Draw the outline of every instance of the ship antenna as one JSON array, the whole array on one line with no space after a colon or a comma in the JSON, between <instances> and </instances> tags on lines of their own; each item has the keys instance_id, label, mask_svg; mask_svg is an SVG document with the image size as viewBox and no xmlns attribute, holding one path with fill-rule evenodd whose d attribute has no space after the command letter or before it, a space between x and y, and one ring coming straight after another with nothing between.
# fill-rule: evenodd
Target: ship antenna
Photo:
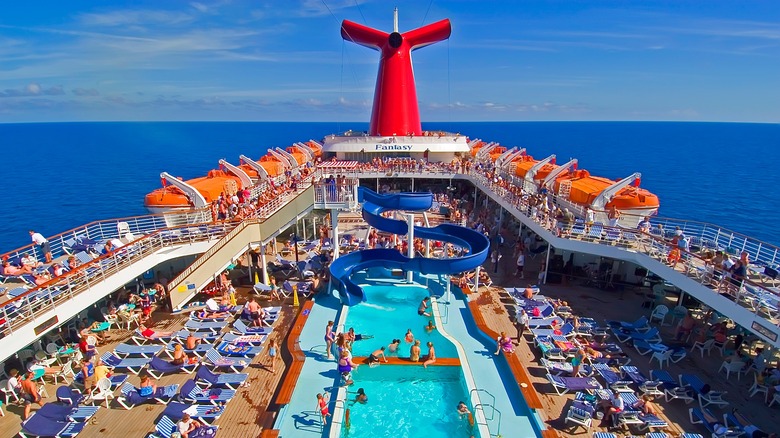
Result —
<instances>
[{"instance_id":1,"label":"ship antenna","mask_svg":"<svg viewBox=\"0 0 780 438\"><path fill-rule=\"evenodd\" d=\"M397 33L398 31L398 8L396 7L394 8L393 27L393 31Z\"/></svg>"}]
</instances>

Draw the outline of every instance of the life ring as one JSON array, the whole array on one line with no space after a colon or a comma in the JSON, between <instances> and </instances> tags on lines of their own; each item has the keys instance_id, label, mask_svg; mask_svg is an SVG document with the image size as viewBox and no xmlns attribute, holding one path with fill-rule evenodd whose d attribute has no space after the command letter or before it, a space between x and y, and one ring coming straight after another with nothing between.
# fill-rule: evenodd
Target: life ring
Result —
<instances>
[{"instance_id":1,"label":"life ring","mask_svg":"<svg viewBox=\"0 0 780 438\"><path fill-rule=\"evenodd\" d=\"M350 428L351 423L350 420L350 409L347 409L345 413L345 426L346 428Z\"/></svg>"}]
</instances>

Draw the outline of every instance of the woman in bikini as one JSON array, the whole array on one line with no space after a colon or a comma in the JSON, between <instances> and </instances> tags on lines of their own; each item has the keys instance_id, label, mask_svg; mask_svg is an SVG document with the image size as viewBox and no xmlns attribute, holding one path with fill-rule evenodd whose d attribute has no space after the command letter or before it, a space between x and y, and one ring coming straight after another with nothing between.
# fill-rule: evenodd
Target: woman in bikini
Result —
<instances>
[{"instance_id":1,"label":"woman in bikini","mask_svg":"<svg viewBox=\"0 0 780 438\"><path fill-rule=\"evenodd\" d=\"M326 343L326 358L329 359L331 358L331 350L335 339L333 331L333 327L334 323L333 321L328 321L325 334L324 339Z\"/></svg>"},{"instance_id":2,"label":"woman in bikini","mask_svg":"<svg viewBox=\"0 0 780 438\"><path fill-rule=\"evenodd\" d=\"M423 364L425 369L429 365L434 364L436 361L436 357L434 347L432 342L427 342L427 345L429 349L428 354L426 360Z\"/></svg>"},{"instance_id":3,"label":"woman in bikini","mask_svg":"<svg viewBox=\"0 0 780 438\"><path fill-rule=\"evenodd\" d=\"M419 340L415 340L414 343L410 349L410 360L413 362L419 362L421 353L420 342Z\"/></svg>"}]
</instances>

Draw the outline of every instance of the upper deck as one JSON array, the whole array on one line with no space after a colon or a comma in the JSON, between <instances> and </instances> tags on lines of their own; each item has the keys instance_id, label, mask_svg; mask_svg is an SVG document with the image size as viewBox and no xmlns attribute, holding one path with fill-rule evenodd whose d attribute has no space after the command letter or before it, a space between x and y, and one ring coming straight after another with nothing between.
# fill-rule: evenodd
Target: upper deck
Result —
<instances>
[{"instance_id":1,"label":"upper deck","mask_svg":"<svg viewBox=\"0 0 780 438\"><path fill-rule=\"evenodd\" d=\"M537 215L532 218L528 195L512 175L497 172L487 166L449 162L439 163L422 160L395 159L390 161L364 163L350 170L336 171L356 180L394 178L459 180L468 181L557 249L624 260L642 266L775 346L780 346L780 329L777 324L780 293L771 275L778 263L778 247L716 225L694 221L657 217L652 219L653 226L647 234L635 229L601 227L598 233L584 230L578 223L559 225L553 220ZM59 325L82 310L163 261L184 255L205 253L203 257L227 265L233 256L219 249L232 244L231 251L246 251L247 240L237 245L236 235L249 227L254 231L249 240L266 243L313 208L352 209L357 198L352 190L331 191L325 186L316 184L323 172L316 170L291 191L258 208L253 216L240 223L212 224L210 211L202 210L162 215L150 215L93 222L48 238L56 259L60 260L76 250L74 246L81 237L96 241L122 238L127 230L138 237L113 252L88 260L76 269L41 285L19 290L11 280L4 278L7 293L0 304L0 329L4 337L0 342L3 359ZM702 257L702 251L711 248L733 254L748 253L752 262L747 279L727 294L714 294L715 282L707 260ZM674 268L664 262L671 248L670 233L677 226L691 238L691 251L685 254L684 261ZM188 299L204 286L212 272L200 276L201 280L174 279L171 284L183 288L182 300ZM37 248L29 245L5 254L10 259L36 253ZM190 275L204 264L199 259L186 273ZM255 187L254 193L260 193L264 187ZM331 166L326 172L335 173Z\"/></svg>"}]
</instances>

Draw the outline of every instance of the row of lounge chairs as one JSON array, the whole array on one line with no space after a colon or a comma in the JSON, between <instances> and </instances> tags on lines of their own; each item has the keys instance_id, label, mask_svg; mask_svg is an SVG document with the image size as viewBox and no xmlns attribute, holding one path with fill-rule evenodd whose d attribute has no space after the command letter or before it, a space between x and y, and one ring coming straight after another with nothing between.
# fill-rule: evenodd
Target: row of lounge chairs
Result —
<instances>
[{"instance_id":1,"label":"row of lounge chairs","mask_svg":"<svg viewBox=\"0 0 780 438\"><path fill-rule=\"evenodd\" d=\"M199 429L196 436L214 436L219 428L213 424L224 413L224 405L235 397L237 388L247 381L248 375L239 372L251 362L252 358L262 351L262 345L272 331L272 327L252 328L239 318L231 325L227 318L207 321L198 319L198 313L192 313L187 323L187 329L165 336L158 336L138 331L132 336L133 343L118 344L112 352L105 352L100 358L113 372L112 377L100 380L88 395L65 386L58 388L57 395L63 406L74 406L66 409L58 404L46 404L23 424L21 436L75 436L83 430L85 423L97 410L97 406L78 406L83 402L108 404L114 398L119 405L128 410L145 403L151 402L166 405L163 415L156 424L156 435L161 438L171 437L176 430L176 423L186 412L206 426ZM139 389L127 381L127 375L117 373L120 369L135 374L146 372L157 379L165 373L184 372L193 374L193 378L181 385L176 384L157 387L154 393L142 396ZM197 362L174 365L161 356L172 358L175 344L183 344L191 331L204 341L189 353L198 358ZM267 321L272 324L278 316L280 307L264 309L271 315ZM83 377L79 371L74 377L74 385L83 385ZM229 333L221 333L224 328L231 328ZM243 308L237 307L233 311L240 312ZM218 373L222 369L228 373ZM113 395L119 389L119 395Z\"/></svg>"}]
</instances>

